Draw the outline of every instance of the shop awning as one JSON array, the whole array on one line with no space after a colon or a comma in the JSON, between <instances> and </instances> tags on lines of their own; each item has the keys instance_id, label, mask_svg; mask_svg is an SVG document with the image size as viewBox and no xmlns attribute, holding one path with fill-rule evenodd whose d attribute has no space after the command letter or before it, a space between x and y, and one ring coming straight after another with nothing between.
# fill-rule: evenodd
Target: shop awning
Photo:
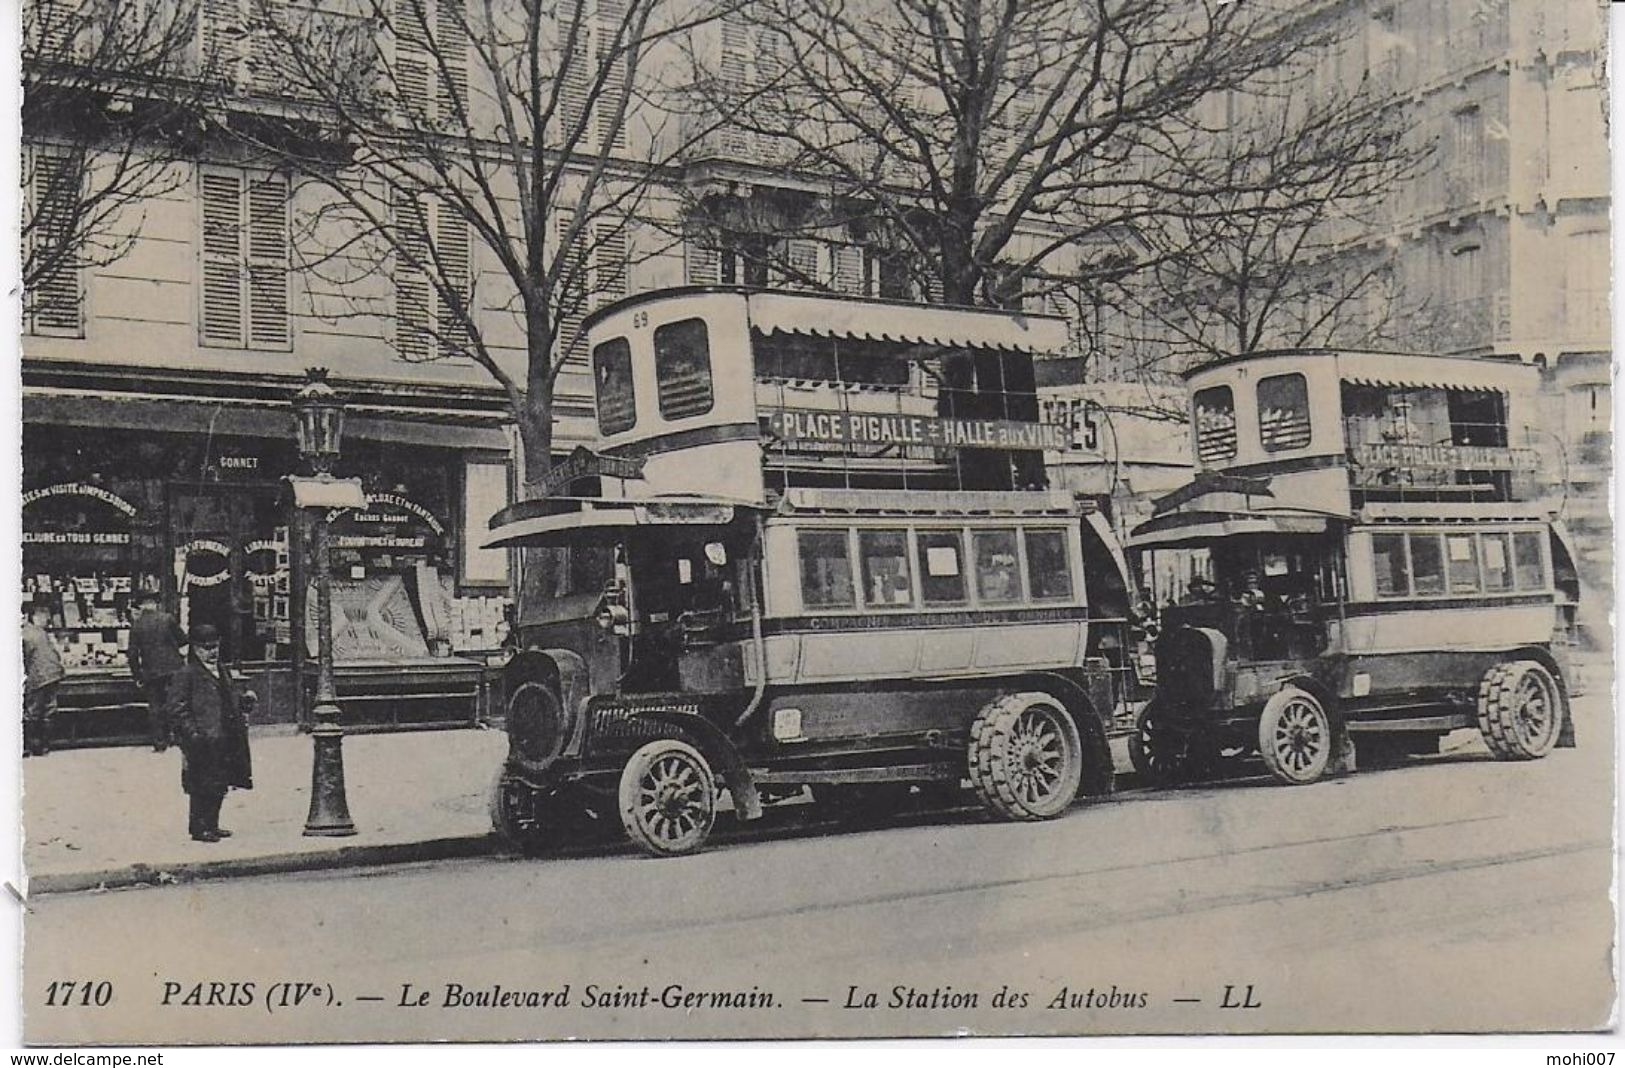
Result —
<instances>
[{"instance_id":1,"label":"shop awning","mask_svg":"<svg viewBox=\"0 0 1625 1068\"><path fill-rule=\"evenodd\" d=\"M877 307L875 302L782 293L753 293L748 298L751 327L766 335L778 333L1007 350L1034 353L1048 353L1063 350L1067 342L1066 320L1058 317L943 307L918 307L900 304Z\"/></svg>"},{"instance_id":2,"label":"shop awning","mask_svg":"<svg viewBox=\"0 0 1625 1068\"><path fill-rule=\"evenodd\" d=\"M1129 548L1152 549L1196 545L1239 535L1294 535L1323 533L1327 528L1329 516L1286 510L1265 512L1181 511L1157 517L1137 527L1128 539Z\"/></svg>"},{"instance_id":3,"label":"shop awning","mask_svg":"<svg viewBox=\"0 0 1625 1068\"><path fill-rule=\"evenodd\" d=\"M1340 374L1348 383L1393 388L1425 388L1496 391L1505 393L1531 391L1538 385L1538 368L1516 362L1470 357L1453 357L1380 353L1342 353L1337 356Z\"/></svg>"},{"instance_id":4,"label":"shop awning","mask_svg":"<svg viewBox=\"0 0 1625 1068\"><path fill-rule=\"evenodd\" d=\"M579 499L563 501L554 499L541 502L523 502L528 505L543 505L554 510L541 512L536 508L511 508L498 513L491 521L491 531L482 544L483 548L556 545L594 532L611 532L640 527L673 526L719 526L732 522L736 509L735 503L704 500L663 501L607 501Z\"/></svg>"}]
</instances>

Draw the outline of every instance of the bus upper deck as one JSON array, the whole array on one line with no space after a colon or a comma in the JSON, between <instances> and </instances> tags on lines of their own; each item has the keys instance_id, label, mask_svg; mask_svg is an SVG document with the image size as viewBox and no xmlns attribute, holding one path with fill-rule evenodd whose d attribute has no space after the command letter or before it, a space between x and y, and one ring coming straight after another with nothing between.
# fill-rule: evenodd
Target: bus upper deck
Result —
<instances>
[{"instance_id":1,"label":"bus upper deck","mask_svg":"<svg viewBox=\"0 0 1625 1068\"><path fill-rule=\"evenodd\" d=\"M759 504L791 487L842 489L1040 490L1046 487L1042 451L1067 445L1065 429L1040 422L1032 359L1065 346L1065 323L1060 318L963 308L930 308L853 298L729 289L681 289L634 296L596 312L585 324L595 392L600 461L555 475L556 492L635 498L693 494Z\"/></svg>"}]
</instances>

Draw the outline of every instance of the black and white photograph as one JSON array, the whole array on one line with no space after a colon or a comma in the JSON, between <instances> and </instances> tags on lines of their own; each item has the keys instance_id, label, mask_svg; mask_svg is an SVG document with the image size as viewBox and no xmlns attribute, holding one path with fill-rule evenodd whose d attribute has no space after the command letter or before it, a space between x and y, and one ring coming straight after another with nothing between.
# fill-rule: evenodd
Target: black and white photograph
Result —
<instances>
[{"instance_id":1,"label":"black and white photograph","mask_svg":"<svg viewBox=\"0 0 1625 1068\"><path fill-rule=\"evenodd\" d=\"M7 38L20 52L15 452L19 645L12 741L21 845L4 879L22 930L14 1042L39 1048L987 1037L1606 1034L1617 1028L1609 5L1578 0L23 0Z\"/></svg>"}]
</instances>

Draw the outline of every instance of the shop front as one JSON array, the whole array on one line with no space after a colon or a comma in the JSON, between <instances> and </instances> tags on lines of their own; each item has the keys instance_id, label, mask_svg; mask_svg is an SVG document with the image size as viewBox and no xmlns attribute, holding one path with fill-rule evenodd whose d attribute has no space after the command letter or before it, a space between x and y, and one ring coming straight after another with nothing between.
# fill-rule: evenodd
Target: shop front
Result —
<instances>
[{"instance_id":1,"label":"shop front","mask_svg":"<svg viewBox=\"0 0 1625 1068\"><path fill-rule=\"evenodd\" d=\"M222 409L167 420L129 403L112 405L120 419L100 418L94 401L24 413L23 601L51 607L51 631L68 668L54 731L58 744L97 744L146 738L148 713L129 673L127 651L133 593L152 589L183 626L211 622L222 634L223 652L260 695L256 721L305 723L314 670L315 633L314 572L299 551L304 541L285 478L297 465L286 411ZM489 666L504 654L507 557L474 548L485 517L508 501L509 468L501 432L488 428L412 427L379 419L358 419L362 433L347 437L340 473L361 477L368 506L332 513L333 630L340 701L347 729L474 724L487 713Z\"/></svg>"}]
</instances>

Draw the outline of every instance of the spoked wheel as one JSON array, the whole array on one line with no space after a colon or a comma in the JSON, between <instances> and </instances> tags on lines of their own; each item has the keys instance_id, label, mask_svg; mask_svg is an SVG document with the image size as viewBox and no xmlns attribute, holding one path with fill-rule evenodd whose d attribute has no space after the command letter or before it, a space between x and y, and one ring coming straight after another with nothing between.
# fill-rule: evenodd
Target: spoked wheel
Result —
<instances>
[{"instance_id":1,"label":"spoked wheel","mask_svg":"<svg viewBox=\"0 0 1625 1068\"><path fill-rule=\"evenodd\" d=\"M544 799L538 792L522 783L510 780L499 771L490 796L490 812L493 830L503 839L525 856L538 856L556 848L562 841L562 828Z\"/></svg>"},{"instance_id":2,"label":"spoked wheel","mask_svg":"<svg viewBox=\"0 0 1625 1068\"><path fill-rule=\"evenodd\" d=\"M1217 747L1205 732L1199 730L1181 731L1168 726L1164 709L1154 700L1143 708L1136 718L1135 729L1128 742L1130 761L1146 785L1157 787L1193 781L1212 773L1218 756Z\"/></svg>"},{"instance_id":3,"label":"spoked wheel","mask_svg":"<svg viewBox=\"0 0 1625 1068\"><path fill-rule=\"evenodd\" d=\"M1031 821L1059 816L1075 799L1081 784L1083 761L1080 737L1071 716L1055 697L1042 693L1007 694L982 708L972 725L968 775L983 805L1006 819Z\"/></svg>"},{"instance_id":4,"label":"spoked wheel","mask_svg":"<svg viewBox=\"0 0 1625 1068\"><path fill-rule=\"evenodd\" d=\"M1289 785L1301 785L1314 782L1323 776L1331 762L1336 744L1332 720L1324 706L1312 693L1289 685L1277 693L1264 705L1259 724L1259 749L1267 767L1278 780Z\"/></svg>"},{"instance_id":5,"label":"spoked wheel","mask_svg":"<svg viewBox=\"0 0 1625 1068\"><path fill-rule=\"evenodd\" d=\"M1544 666L1534 661L1517 661L1497 665L1488 671L1481 683L1478 700L1478 720L1481 733L1488 748L1498 759L1534 759L1545 756L1554 746L1560 734L1566 703L1557 681Z\"/></svg>"},{"instance_id":6,"label":"spoked wheel","mask_svg":"<svg viewBox=\"0 0 1625 1068\"><path fill-rule=\"evenodd\" d=\"M704 756L692 746L674 739L662 739L646 744L634 753L621 774L618 795L622 822L631 841L653 856L672 856L693 852L705 844L715 819L716 795L714 776Z\"/></svg>"}]
</instances>

